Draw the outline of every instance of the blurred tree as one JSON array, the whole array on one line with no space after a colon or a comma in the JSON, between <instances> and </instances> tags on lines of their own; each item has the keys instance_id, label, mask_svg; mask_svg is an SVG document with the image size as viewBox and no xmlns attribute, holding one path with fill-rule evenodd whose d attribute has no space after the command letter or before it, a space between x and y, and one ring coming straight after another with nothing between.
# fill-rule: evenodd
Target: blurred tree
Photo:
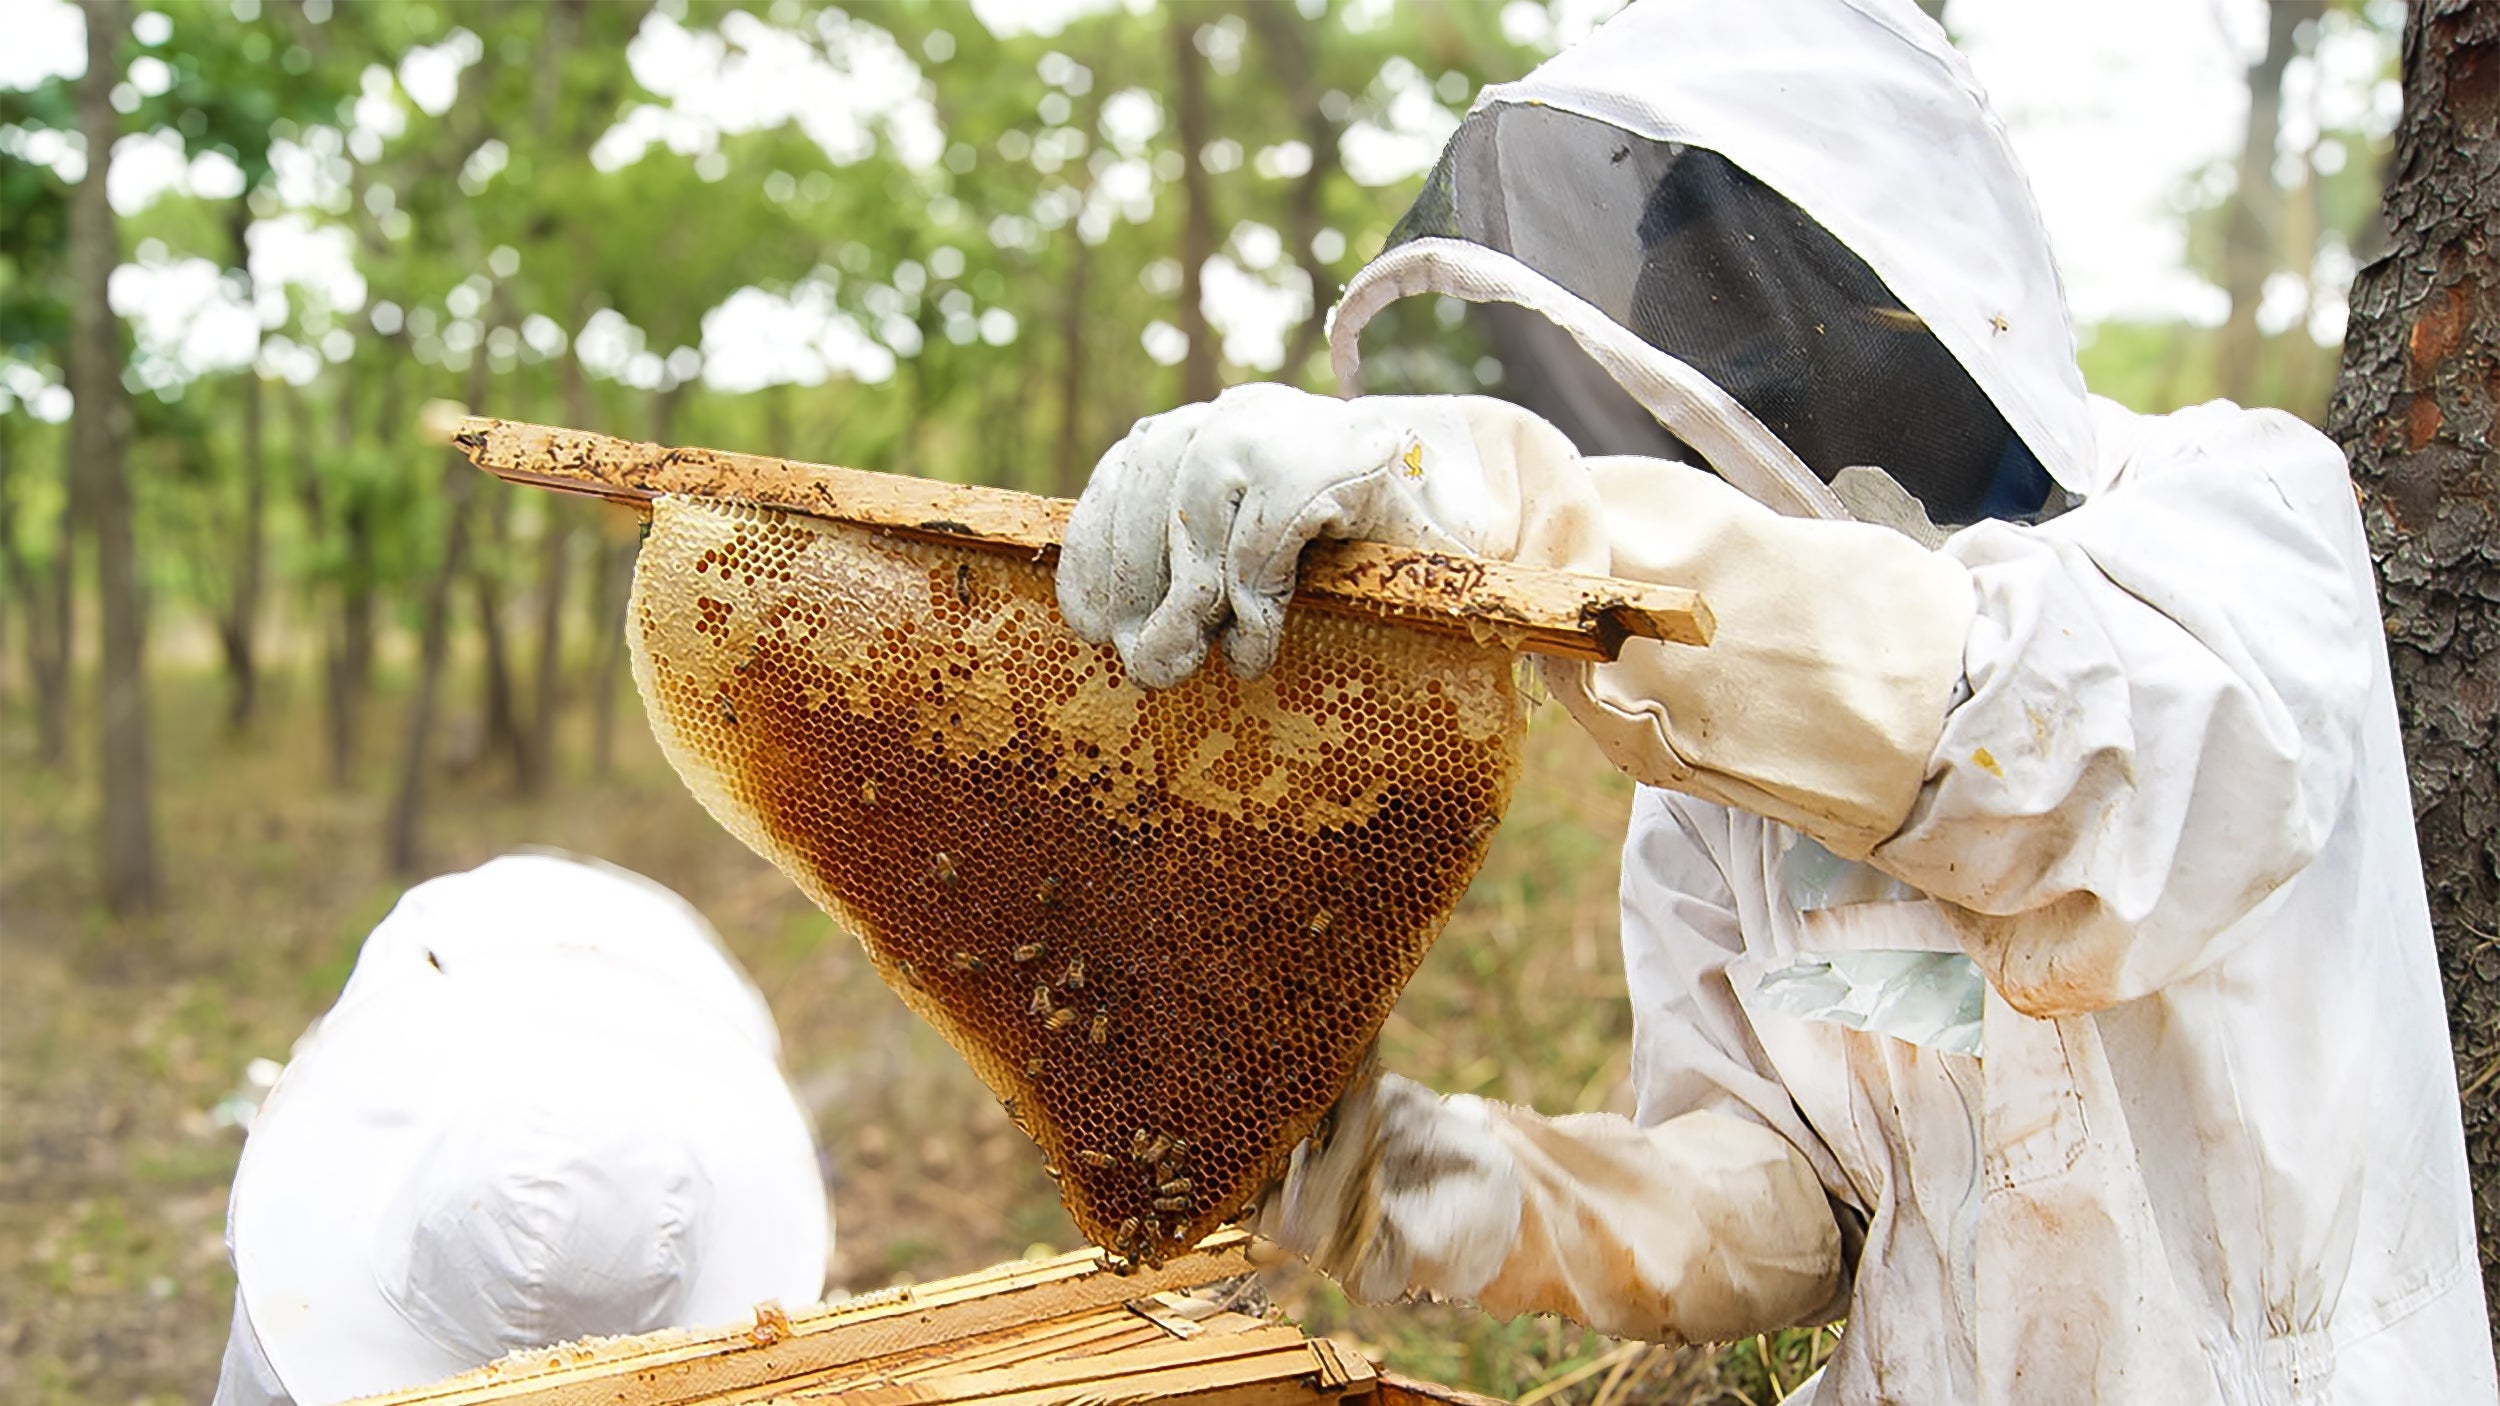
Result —
<instances>
[{"instance_id":1,"label":"blurred tree","mask_svg":"<svg viewBox=\"0 0 2500 1406\"><path fill-rule=\"evenodd\" d=\"M2274 271L2283 242L2284 192L2275 174L2285 72L2294 55L2303 24L2313 26L2325 11L2324 0L2275 0L2267 6L2268 27L2265 48L2247 73L2249 105L2233 198L2229 205L2222 251L2222 283L2231 303L2217 352L2219 390L2226 399L2253 403L2259 346L2258 312L2268 274Z\"/></svg>"},{"instance_id":2,"label":"blurred tree","mask_svg":"<svg viewBox=\"0 0 2500 1406\"><path fill-rule=\"evenodd\" d=\"M78 113L91 161L70 202L70 252L75 284L69 359L79 516L95 541L101 635L99 701L102 800L99 835L106 902L122 915L153 909L159 896L145 672L143 603L134 533L135 513L126 463L131 417L124 384L121 324L110 305L107 283L119 256L119 240L106 192L107 171L121 124L112 99L130 16L121 0L82 0L87 25L87 72L78 82Z\"/></svg>"},{"instance_id":3,"label":"blurred tree","mask_svg":"<svg viewBox=\"0 0 2500 1406\"><path fill-rule=\"evenodd\" d=\"M0 588L0 612L15 608L36 720L38 765L58 766L67 756L74 564L70 458L59 451L57 479L40 486L25 466L28 452L54 443L14 404L0 415ZM68 262L69 188L51 167L0 148L0 242L0 354L29 365L56 365L66 344L70 290ZM0 93L0 125L74 132L78 117L69 86L56 80L27 93ZM32 521L45 503L38 487L50 487L50 510L42 522Z\"/></svg>"},{"instance_id":4,"label":"blurred tree","mask_svg":"<svg viewBox=\"0 0 2500 1406\"><path fill-rule=\"evenodd\" d=\"M2500 222L2500 6L2469 0L2416 0L2403 34L2404 110L2383 208L2391 246L2356 278L2342 372L2327 425L2351 457L2380 578L2425 870L2445 976L2476 1195L2486 1295L2500 1309L2500 1104L2490 1093L2500 1074L2500 775L2492 761L2500 752L2500 457L2488 437L2500 406L2500 253L2490 241Z\"/></svg>"}]
</instances>

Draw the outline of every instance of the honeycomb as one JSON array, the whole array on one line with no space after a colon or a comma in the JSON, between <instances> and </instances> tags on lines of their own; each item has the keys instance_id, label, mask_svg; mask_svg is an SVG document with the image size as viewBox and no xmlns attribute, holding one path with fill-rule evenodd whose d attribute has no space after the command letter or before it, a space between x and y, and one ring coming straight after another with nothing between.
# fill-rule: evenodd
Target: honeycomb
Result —
<instances>
[{"instance_id":1,"label":"honeycomb","mask_svg":"<svg viewBox=\"0 0 2500 1406\"><path fill-rule=\"evenodd\" d=\"M1244 1209L1333 1103L1486 853L1515 778L1524 707L1506 651L1352 618L1299 614L1271 673L1246 683L1218 667L1162 692L1127 683L1114 651L1078 640L1058 617L1048 566L711 500L661 498L636 569L629 624L635 677L664 752L706 808L860 939L886 982L944 1034L1042 1149L1079 1231L1124 1262L1156 1264Z\"/></svg>"}]
</instances>

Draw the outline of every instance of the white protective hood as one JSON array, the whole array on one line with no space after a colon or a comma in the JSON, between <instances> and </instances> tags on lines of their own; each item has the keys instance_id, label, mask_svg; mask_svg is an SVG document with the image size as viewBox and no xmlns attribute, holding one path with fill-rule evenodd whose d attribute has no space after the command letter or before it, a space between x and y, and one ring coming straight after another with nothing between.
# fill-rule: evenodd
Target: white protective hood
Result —
<instances>
[{"instance_id":1,"label":"white protective hood","mask_svg":"<svg viewBox=\"0 0 2500 1406\"><path fill-rule=\"evenodd\" d=\"M1803 210L1864 262L1955 358L2059 486L2085 497L2102 487L2072 331L2042 221L2002 129L1967 66L1936 25L1905 0L1642 0L1519 82L1485 89L1470 116L1505 105L1539 105L1608 123L1636 137L1714 150ZM1346 392L1356 390L1361 327L1388 302L1419 293L1525 304L1559 324L1659 419L1731 481L1783 512L1845 517L1840 500L1742 406L1693 368L1647 343L1556 282L1505 253L1460 239L1432 237L1396 244L1349 285L1331 323L1332 357Z\"/></svg>"}]
</instances>

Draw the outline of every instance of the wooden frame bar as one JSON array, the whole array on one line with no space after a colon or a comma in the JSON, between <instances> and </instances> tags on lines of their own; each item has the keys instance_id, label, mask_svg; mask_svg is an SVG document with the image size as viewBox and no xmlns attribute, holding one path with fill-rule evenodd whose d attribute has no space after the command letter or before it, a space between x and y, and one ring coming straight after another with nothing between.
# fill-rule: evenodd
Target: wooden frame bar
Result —
<instances>
[{"instance_id":1,"label":"wooden frame bar","mask_svg":"<svg viewBox=\"0 0 2500 1406\"><path fill-rule=\"evenodd\" d=\"M698 448L669 448L576 430L476 417L463 420L452 440L478 467L508 481L641 505L667 493L731 500L1046 562L1055 559L1071 503L1028 493ZM1370 616L1537 653L1603 662L1613 660L1630 637L1706 646L1716 627L1705 602L1692 590L1357 542L1322 542L1305 553L1295 605Z\"/></svg>"}]
</instances>

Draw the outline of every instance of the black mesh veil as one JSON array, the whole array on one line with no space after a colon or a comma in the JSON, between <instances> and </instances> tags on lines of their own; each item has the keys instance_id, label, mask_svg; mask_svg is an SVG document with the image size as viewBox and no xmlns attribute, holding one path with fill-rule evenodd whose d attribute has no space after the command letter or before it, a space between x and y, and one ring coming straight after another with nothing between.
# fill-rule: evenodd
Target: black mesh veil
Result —
<instances>
[{"instance_id":1,"label":"black mesh veil","mask_svg":"<svg viewBox=\"0 0 2500 1406\"><path fill-rule=\"evenodd\" d=\"M1468 117L1388 242L1436 236L1466 240L1512 256L1727 390L1825 481L1854 464L1881 468L1914 495L1940 524L2036 514L2051 492L2048 474L1953 355L1858 256L1788 200L1713 150L1636 136L1608 123L1540 105L1495 104ZM1591 452L1616 452L1620 425L1575 424L1568 402L1595 403L1589 394L1556 397L1572 373L1539 370L1525 389ZM1495 319L1493 330L1506 347L1523 346L1523 330Z\"/></svg>"}]
</instances>

